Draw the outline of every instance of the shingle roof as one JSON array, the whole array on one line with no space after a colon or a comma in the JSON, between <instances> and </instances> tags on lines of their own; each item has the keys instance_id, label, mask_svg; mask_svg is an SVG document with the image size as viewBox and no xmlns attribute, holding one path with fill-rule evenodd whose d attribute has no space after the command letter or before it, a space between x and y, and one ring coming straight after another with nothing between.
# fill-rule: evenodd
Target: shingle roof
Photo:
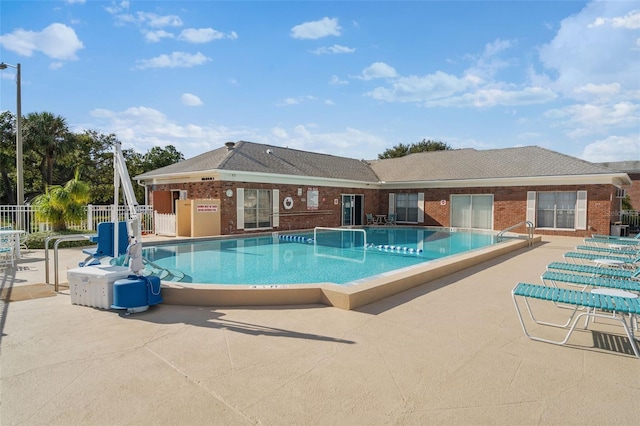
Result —
<instances>
[{"instance_id":1,"label":"shingle roof","mask_svg":"<svg viewBox=\"0 0 640 426\"><path fill-rule=\"evenodd\" d=\"M640 173L640 161L636 160L634 161L630 161L606 162L600 163L596 163L617 172L636 173Z\"/></svg>"},{"instance_id":2,"label":"shingle roof","mask_svg":"<svg viewBox=\"0 0 640 426\"><path fill-rule=\"evenodd\" d=\"M383 182L430 181L503 178L609 174L613 171L602 166L559 153L535 146L487 150L467 149L416 153L406 156L392 159L376 160L371 162L371 167Z\"/></svg>"},{"instance_id":3,"label":"shingle roof","mask_svg":"<svg viewBox=\"0 0 640 426\"><path fill-rule=\"evenodd\" d=\"M360 160L243 141L239 141L231 149L223 147L174 164L139 175L134 178L141 180L193 172L222 171L231 171L337 179L364 182L411 182L532 177L552 177L611 174L617 172L609 168L536 146L486 150L465 149L416 153L402 157L364 162Z\"/></svg>"},{"instance_id":4,"label":"shingle roof","mask_svg":"<svg viewBox=\"0 0 640 426\"><path fill-rule=\"evenodd\" d=\"M212 170L220 170L301 176L338 179L369 182L378 182L377 177L367 164L359 160L256 143L241 141L236 143L232 149L224 147L197 156L135 177L137 179L146 179L178 173L198 172Z\"/></svg>"}]
</instances>

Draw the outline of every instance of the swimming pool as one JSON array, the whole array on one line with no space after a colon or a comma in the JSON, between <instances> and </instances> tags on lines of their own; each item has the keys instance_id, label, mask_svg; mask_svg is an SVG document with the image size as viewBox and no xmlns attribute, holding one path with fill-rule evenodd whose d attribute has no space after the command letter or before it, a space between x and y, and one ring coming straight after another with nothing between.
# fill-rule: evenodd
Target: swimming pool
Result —
<instances>
[{"instance_id":1,"label":"swimming pool","mask_svg":"<svg viewBox=\"0 0 640 426\"><path fill-rule=\"evenodd\" d=\"M185 275L179 282L187 283L238 285L287 285L321 283L333 283L345 286L354 285L378 276L395 271L496 244L495 235L491 233L439 228L409 227L370 227L362 229L317 229L313 232L280 234L276 233L264 236L194 241L148 247L143 250L143 255L154 267L179 271Z\"/></svg>"}]
</instances>

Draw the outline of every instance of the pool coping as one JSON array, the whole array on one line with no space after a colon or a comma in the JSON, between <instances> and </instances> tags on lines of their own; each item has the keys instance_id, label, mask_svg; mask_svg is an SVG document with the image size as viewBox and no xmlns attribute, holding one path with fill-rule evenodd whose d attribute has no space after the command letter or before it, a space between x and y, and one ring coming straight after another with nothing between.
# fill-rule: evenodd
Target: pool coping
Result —
<instances>
[{"instance_id":1,"label":"pool coping","mask_svg":"<svg viewBox=\"0 0 640 426\"><path fill-rule=\"evenodd\" d=\"M353 310L461 270L471 267L495 258L541 242L541 236L534 236L533 240L522 239L517 236L499 244L405 268L376 276L353 285L340 285L332 283L245 285L201 284L162 281L162 296L165 304L201 306L256 306L322 304L346 310Z\"/></svg>"}]
</instances>

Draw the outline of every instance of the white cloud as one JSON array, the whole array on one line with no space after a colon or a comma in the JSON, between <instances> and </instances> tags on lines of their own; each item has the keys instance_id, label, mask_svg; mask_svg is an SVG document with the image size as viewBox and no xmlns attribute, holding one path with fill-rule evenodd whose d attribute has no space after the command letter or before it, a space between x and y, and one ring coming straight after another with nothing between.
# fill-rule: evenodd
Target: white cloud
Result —
<instances>
[{"instance_id":1,"label":"white cloud","mask_svg":"<svg viewBox=\"0 0 640 426\"><path fill-rule=\"evenodd\" d=\"M589 83L589 84L575 88L574 90L576 98L588 100L606 101L615 97L621 92L621 87L619 83L603 84L595 84Z\"/></svg>"},{"instance_id":2,"label":"white cloud","mask_svg":"<svg viewBox=\"0 0 640 426\"><path fill-rule=\"evenodd\" d=\"M602 17L597 17L593 23L588 26L590 28L605 25L609 25L614 28L636 29L640 29L640 10L634 10L629 12L623 16L610 18Z\"/></svg>"},{"instance_id":3,"label":"white cloud","mask_svg":"<svg viewBox=\"0 0 640 426\"><path fill-rule=\"evenodd\" d=\"M464 72L465 74L480 81L484 81L494 78L499 71L513 65L513 60L503 59L500 55L504 52L510 49L516 45L515 41L497 39L494 42L486 44L483 52L479 55L467 55L466 58L474 62L472 66Z\"/></svg>"},{"instance_id":4,"label":"white cloud","mask_svg":"<svg viewBox=\"0 0 640 426\"><path fill-rule=\"evenodd\" d=\"M139 106L120 111L115 111L104 109L96 109L90 112L95 121L88 127L106 134L115 134L123 143L124 148L132 148L139 152L146 152L154 146L165 146L171 144L187 158L224 146L226 141L246 140L310 151L361 159L372 159L371 152L382 152L391 145L388 141L374 134L350 127L337 131L322 132L317 125L311 123L295 125L288 128L277 126L264 130L240 127L230 128L223 126L202 126L189 123L184 124L173 121L160 111L149 107Z\"/></svg>"},{"instance_id":5,"label":"white cloud","mask_svg":"<svg viewBox=\"0 0 640 426\"><path fill-rule=\"evenodd\" d=\"M192 54L184 52L172 52L170 55L164 54L151 59L139 60L137 61L138 65L136 67L137 69L156 68L170 68L191 67L203 64L212 60L199 52L195 54Z\"/></svg>"},{"instance_id":6,"label":"white cloud","mask_svg":"<svg viewBox=\"0 0 640 426\"><path fill-rule=\"evenodd\" d=\"M456 107L466 107L485 108L499 106L517 106L539 104L546 103L555 100L558 96L552 91L548 89L537 87L528 87L521 90L482 89L459 96L452 96L441 99L427 100L424 105L428 107L437 107L441 106Z\"/></svg>"},{"instance_id":7,"label":"white cloud","mask_svg":"<svg viewBox=\"0 0 640 426\"><path fill-rule=\"evenodd\" d=\"M143 31L144 36L147 41L152 42L158 42L162 40L164 38L175 38L174 34L168 32L164 30L159 30L155 31Z\"/></svg>"},{"instance_id":8,"label":"white cloud","mask_svg":"<svg viewBox=\"0 0 640 426\"><path fill-rule=\"evenodd\" d=\"M311 52L317 55L326 54L338 54L353 53L357 49L335 44L333 46L327 47L321 47L314 50Z\"/></svg>"},{"instance_id":9,"label":"white cloud","mask_svg":"<svg viewBox=\"0 0 640 426\"><path fill-rule=\"evenodd\" d=\"M307 101L316 101L317 97L311 95L307 95L305 96L301 96L296 98L292 97L284 98L281 102L276 105L281 106L297 105Z\"/></svg>"},{"instance_id":10,"label":"white cloud","mask_svg":"<svg viewBox=\"0 0 640 426\"><path fill-rule=\"evenodd\" d=\"M588 4L582 11L563 20L557 34L551 42L541 47L539 51L541 62L551 75L558 76L549 80L555 89L569 97L575 94L576 87L583 87L589 84L597 85L617 83L629 90L640 90L640 62L637 55L637 32L627 30L634 26L640 12L633 10L634 2L618 2L596 1Z\"/></svg>"},{"instance_id":11,"label":"white cloud","mask_svg":"<svg viewBox=\"0 0 640 426\"><path fill-rule=\"evenodd\" d=\"M640 151L640 135L636 134L628 136L610 136L605 139L591 143L585 147L580 157L586 161L595 162L604 162L621 161L638 160Z\"/></svg>"},{"instance_id":12,"label":"white cloud","mask_svg":"<svg viewBox=\"0 0 640 426\"><path fill-rule=\"evenodd\" d=\"M336 75L333 75L330 80L329 83L329 84L334 85L347 85L349 84L348 81L342 80Z\"/></svg>"},{"instance_id":13,"label":"white cloud","mask_svg":"<svg viewBox=\"0 0 640 426\"><path fill-rule=\"evenodd\" d=\"M215 40L227 38L230 39L237 39L238 37L236 33L232 32L228 34L215 30L211 28L205 28L197 29L191 28L183 30L179 36L178 35L178 40L185 41L193 43L206 43Z\"/></svg>"},{"instance_id":14,"label":"white cloud","mask_svg":"<svg viewBox=\"0 0 640 426\"><path fill-rule=\"evenodd\" d=\"M110 14L114 15L122 11L122 10L126 10L129 9L130 3L128 0L124 0L120 2L112 1L110 5L104 8Z\"/></svg>"},{"instance_id":15,"label":"white cloud","mask_svg":"<svg viewBox=\"0 0 640 426\"><path fill-rule=\"evenodd\" d=\"M199 97L190 93L186 93L181 96L181 101L184 105L191 106L198 106L203 105L203 103Z\"/></svg>"},{"instance_id":16,"label":"white cloud","mask_svg":"<svg viewBox=\"0 0 640 426\"><path fill-rule=\"evenodd\" d=\"M67 0L65 1L69 4L83 4L87 1L85 0Z\"/></svg>"},{"instance_id":17,"label":"white cloud","mask_svg":"<svg viewBox=\"0 0 640 426\"><path fill-rule=\"evenodd\" d=\"M55 62L50 63L49 68L49 69L54 70L56 70L62 68L63 64L62 62L57 61Z\"/></svg>"},{"instance_id":18,"label":"white cloud","mask_svg":"<svg viewBox=\"0 0 640 426\"><path fill-rule=\"evenodd\" d=\"M331 18L325 17L317 21L306 22L295 26L291 30L291 37L297 39L317 39L329 36L339 36L341 28L338 23L338 18Z\"/></svg>"},{"instance_id":19,"label":"white cloud","mask_svg":"<svg viewBox=\"0 0 640 426\"><path fill-rule=\"evenodd\" d=\"M310 125L297 125L289 132L281 128L277 133L272 132L273 138L269 138L271 144L297 149L329 154L337 156L343 156L360 159L372 159L370 152L382 152L389 147L388 141L375 135L353 128L349 127L342 131L336 132L328 132L324 133L316 131L316 126Z\"/></svg>"},{"instance_id":20,"label":"white cloud","mask_svg":"<svg viewBox=\"0 0 640 426\"><path fill-rule=\"evenodd\" d=\"M470 82L464 78L458 78L452 75L439 71L435 73L421 77L416 76L402 77L395 80L390 87L379 87L365 94L377 100L383 100L389 102L423 102L447 97L464 90L470 86Z\"/></svg>"},{"instance_id":21,"label":"white cloud","mask_svg":"<svg viewBox=\"0 0 640 426\"><path fill-rule=\"evenodd\" d=\"M257 135L255 131L243 128L231 129L223 126L213 127L206 127L193 124L180 124L170 120L161 112L152 108L142 106L130 108L119 112L104 109L98 109L91 111L91 115L99 121L90 126L106 134L114 133L126 148L132 148L139 152L145 152L155 146L173 145L188 158L219 147L223 146L225 141L236 140L262 140L261 136Z\"/></svg>"},{"instance_id":22,"label":"white cloud","mask_svg":"<svg viewBox=\"0 0 640 426\"><path fill-rule=\"evenodd\" d=\"M280 127L275 127L271 129L271 134L276 137L279 138L287 138L288 136L288 134L285 129L284 129Z\"/></svg>"},{"instance_id":23,"label":"white cloud","mask_svg":"<svg viewBox=\"0 0 640 426\"><path fill-rule=\"evenodd\" d=\"M573 105L563 108L550 110L545 113L545 117L555 122L558 127L563 127L571 130L566 134L573 138L581 137L592 134L599 134L608 133L613 128L631 128L636 127L640 121L640 105L627 102L622 102L615 104L603 104L599 105L591 104L579 104Z\"/></svg>"},{"instance_id":24,"label":"white cloud","mask_svg":"<svg viewBox=\"0 0 640 426\"><path fill-rule=\"evenodd\" d=\"M375 62L368 67L363 70L361 74L360 78L364 80L369 80L381 78L392 78L397 76L397 72L394 68L383 62Z\"/></svg>"},{"instance_id":25,"label":"white cloud","mask_svg":"<svg viewBox=\"0 0 640 426\"><path fill-rule=\"evenodd\" d=\"M0 44L6 49L17 53L24 56L32 56L34 52L39 51L51 58L61 60L68 60L77 59L76 52L84 47L83 43L81 42L72 28L60 23L54 23L39 32L18 29L5 35L0 36Z\"/></svg>"}]
</instances>

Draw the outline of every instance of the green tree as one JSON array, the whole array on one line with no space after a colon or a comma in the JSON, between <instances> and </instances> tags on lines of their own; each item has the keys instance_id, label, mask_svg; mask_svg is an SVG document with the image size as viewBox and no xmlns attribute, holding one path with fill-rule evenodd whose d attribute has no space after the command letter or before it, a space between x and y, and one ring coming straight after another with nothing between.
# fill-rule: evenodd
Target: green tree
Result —
<instances>
[{"instance_id":1,"label":"green tree","mask_svg":"<svg viewBox=\"0 0 640 426\"><path fill-rule=\"evenodd\" d=\"M409 154L423 152L447 150L453 149L449 145L443 142L423 139L422 141L408 145L400 143L392 148L386 150L381 154L378 155L378 159L396 158L405 156Z\"/></svg>"},{"instance_id":2,"label":"green tree","mask_svg":"<svg viewBox=\"0 0 640 426\"><path fill-rule=\"evenodd\" d=\"M38 167L45 185L52 185L54 180L53 171L57 157L65 153L69 149L68 138L68 127L65 118L53 114L49 112L42 112L40 113L31 113L26 116L24 120L24 143L26 148L37 154L39 161Z\"/></svg>"},{"instance_id":3,"label":"green tree","mask_svg":"<svg viewBox=\"0 0 640 426\"><path fill-rule=\"evenodd\" d=\"M34 199L33 204L36 208L36 217L42 221L50 222L54 231L61 231L67 229L67 223L76 223L81 221L86 215L84 208L90 198L90 189L89 185L79 179L79 171L76 171L75 177L63 186L57 185L51 186L47 186L45 192Z\"/></svg>"},{"instance_id":4,"label":"green tree","mask_svg":"<svg viewBox=\"0 0 640 426\"><path fill-rule=\"evenodd\" d=\"M173 145L168 145L165 147L161 147L155 146L148 151L143 157L143 169L142 173L153 170L185 160L184 157Z\"/></svg>"},{"instance_id":5,"label":"green tree","mask_svg":"<svg viewBox=\"0 0 640 426\"><path fill-rule=\"evenodd\" d=\"M0 203L7 202L10 204L16 204L14 188L15 180L10 179L10 174L15 171L15 116L8 111L3 111L0 115Z\"/></svg>"}]
</instances>

